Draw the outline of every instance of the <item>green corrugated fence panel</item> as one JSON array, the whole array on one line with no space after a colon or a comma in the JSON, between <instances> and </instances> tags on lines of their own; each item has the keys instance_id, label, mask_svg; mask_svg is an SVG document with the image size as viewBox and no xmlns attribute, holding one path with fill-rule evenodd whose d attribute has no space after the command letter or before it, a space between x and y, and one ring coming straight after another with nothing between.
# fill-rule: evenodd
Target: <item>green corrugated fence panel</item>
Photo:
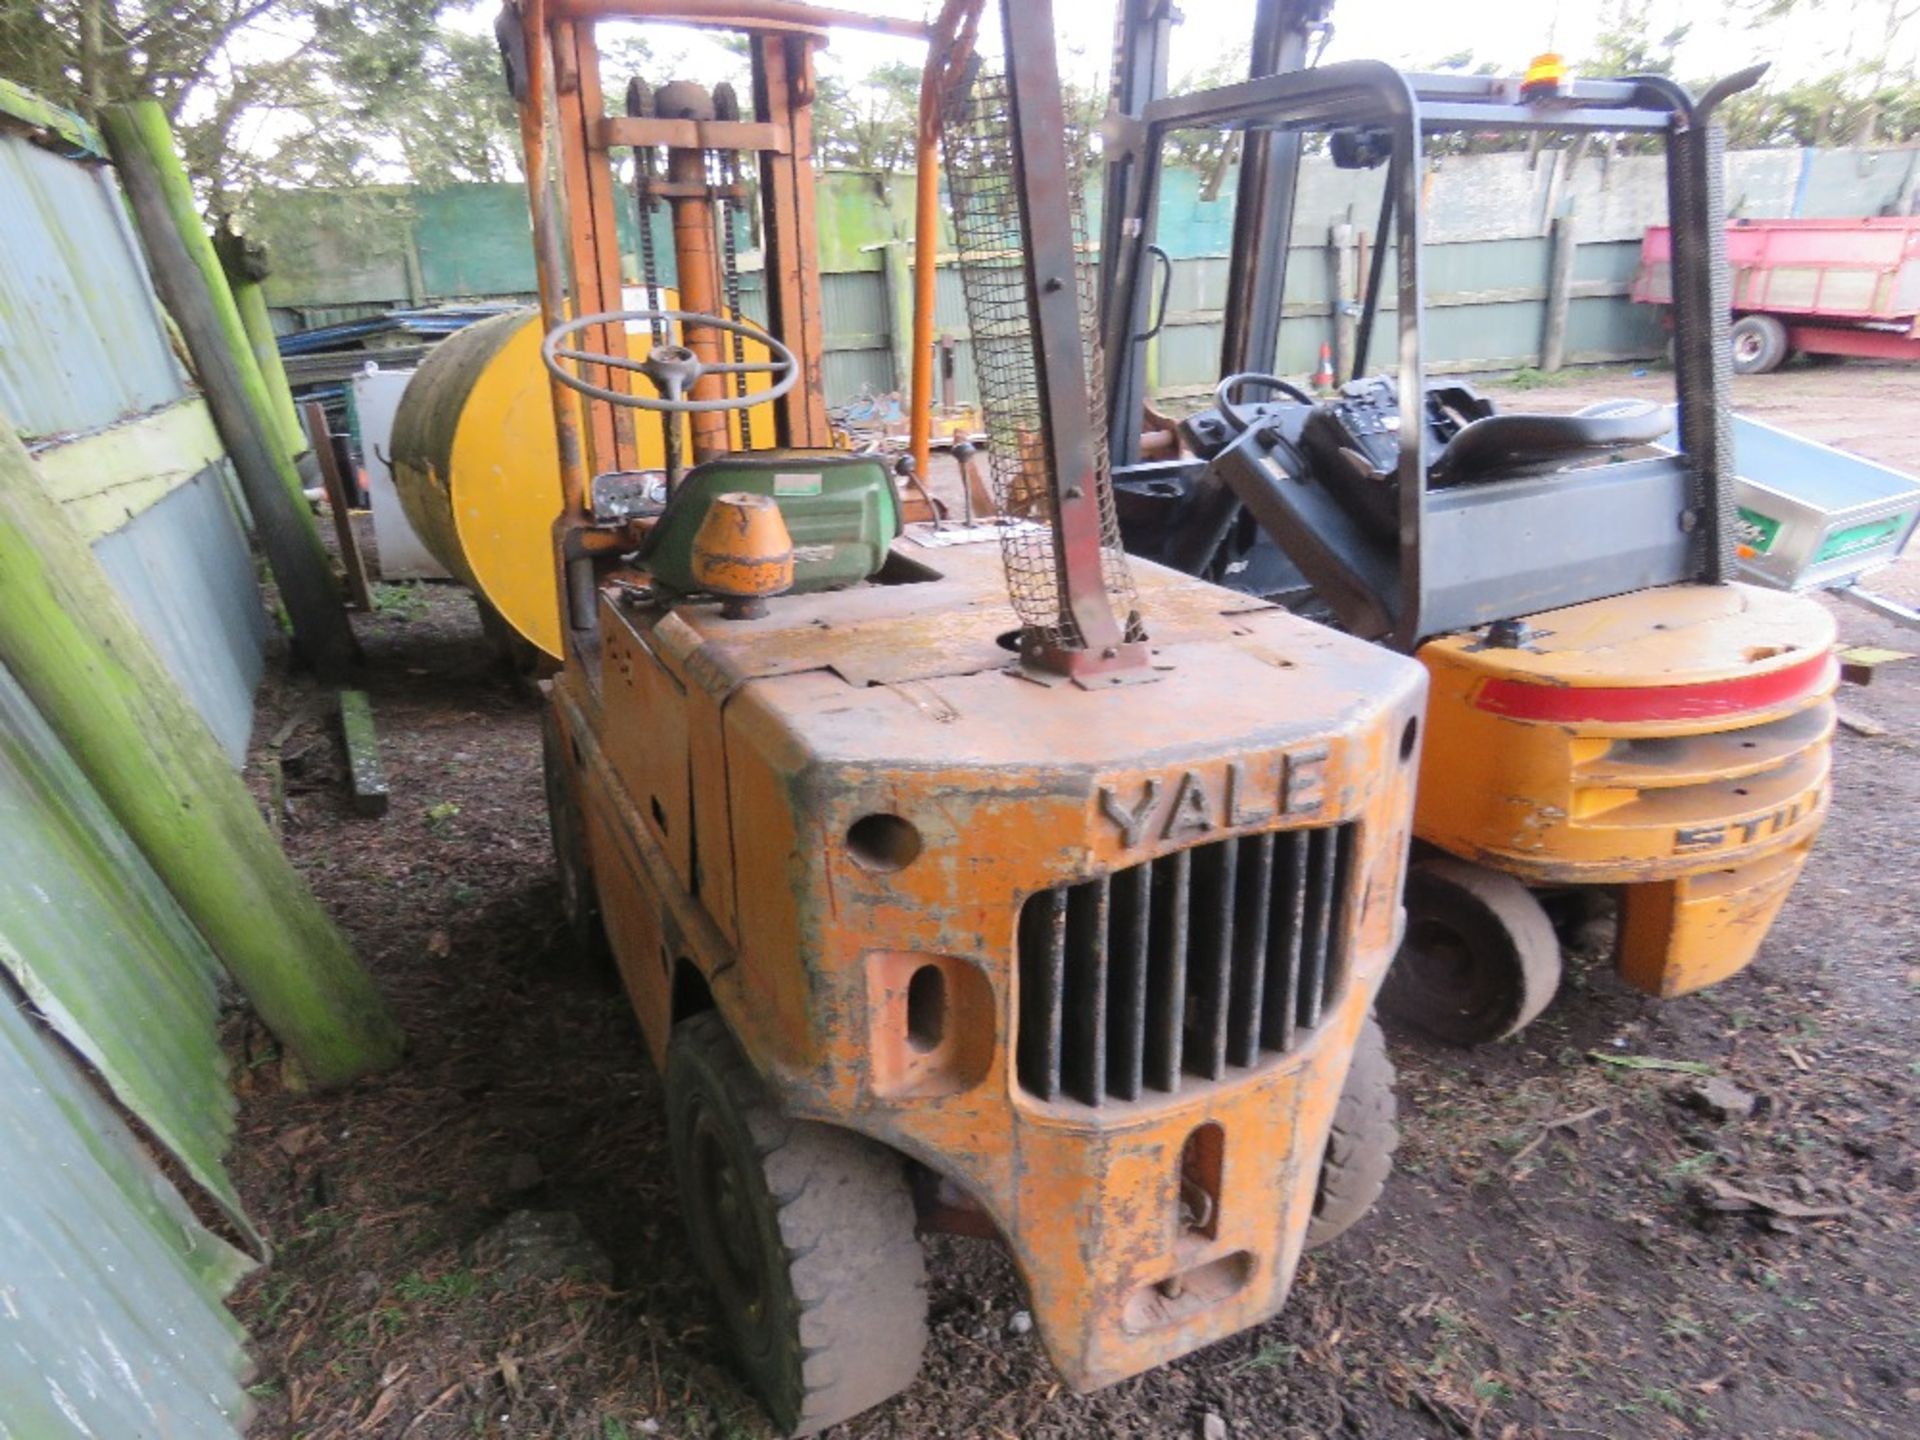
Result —
<instances>
[{"instance_id":1,"label":"green corrugated fence panel","mask_svg":"<svg viewBox=\"0 0 1920 1440\"><path fill-rule=\"evenodd\" d=\"M0 1440L138 1440L138 1436L220 1440L243 1433L248 1405L240 1383L248 1367L241 1330L218 1302L252 1262L203 1228L136 1139L49 1037L5 993L0 998L0 1229Z\"/></svg>"},{"instance_id":2,"label":"green corrugated fence panel","mask_svg":"<svg viewBox=\"0 0 1920 1440\"><path fill-rule=\"evenodd\" d=\"M1920 170L1920 153L1910 147L1894 150L1861 150L1813 151L1804 155L1807 168L1796 215L1814 218L1845 218L1896 213L1898 204Z\"/></svg>"},{"instance_id":3,"label":"green corrugated fence panel","mask_svg":"<svg viewBox=\"0 0 1920 1440\"><path fill-rule=\"evenodd\" d=\"M910 198L914 179L908 173L892 179L864 172L834 172L819 176L815 198L820 270L824 273L874 271L884 269L884 256L872 247L894 239L893 192L902 189Z\"/></svg>"},{"instance_id":4,"label":"green corrugated fence panel","mask_svg":"<svg viewBox=\"0 0 1920 1440\"><path fill-rule=\"evenodd\" d=\"M217 960L13 678L0 666L0 962L56 1032L95 1068L114 1095L183 1166L249 1238L257 1243L221 1162L233 1130L235 1107L216 1030Z\"/></svg>"},{"instance_id":5,"label":"green corrugated fence panel","mask_svg":"<svg viewBox=\"0 0 1920 1440\"><path fill-rule=\"evenodd\" d=\"M1572 278L1576 284L1586 281L1602 281L1628 286L1638 272L1641 242L1636 238L1632 240L1591 242L1583 240L1577 245Z\"/></svg>"},{"instance_id":6,"label":"green corrugated fence panel","mask_svg":"<svg viewBox=\"0 0 1920 1440\"><path fill-rule=\"evenodd\" d=\"M413 193L416 241L425 293L434 298L529 294L537 288L529 216L523 189L520 185L459 184Z\"/></svg>"},{"instance_id":7,"label":"green corrugated fence panel","mask_svg":"<svg viewBox=\"0 0 1920 1440\"><path fill-rule=\"evenodd\" d=\"M411 282L409 253L414 193L398 186L347 190L290 190L265 193L252 204L248 227L250 237L265 244L271 271L262 288L270 306L301 307L409 303L418 288Z\"/></svg>"}]
</instances>

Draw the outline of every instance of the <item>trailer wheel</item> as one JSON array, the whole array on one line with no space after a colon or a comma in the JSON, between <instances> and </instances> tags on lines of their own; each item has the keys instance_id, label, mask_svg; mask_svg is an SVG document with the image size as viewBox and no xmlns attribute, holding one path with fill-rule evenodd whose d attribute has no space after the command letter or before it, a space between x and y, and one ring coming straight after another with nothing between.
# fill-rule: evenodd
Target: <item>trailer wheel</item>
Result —
<instances>
[{"instance_id":1,"label":"trailer wheel","mask_svg":"<svg viewBox=\"0 0 1920 1440\"><path fill-rule=\"evenodd\" d=\"M1378 1023L1370 1015L1363 1023L1335 1114L1322 1161L1314 1205L1305 1240L1307 1248L1320 1248L1338 1237L1374 1207L1392 1170L1392 1157L1399 1138L1396 1121L1395 1074Z\"/></svg>"},{"instance_id":2,"label":"trailer wheel","mask_svg":"<svg viewBox=\"0 0 1920 1440\"><path fill-rule=\"evenodd\" d=\"M903 1165L888 1149L845 1130L789 1118L772 1099L714 1011L691 1016L675 1028L669 1044L665 1084L672 1155L682 1210L696 1260L714 1290L738 1363L779 1429L790 1435L806 1435L855 1415L903 1390L917 1375L927 1336L926 1268L915 1232L915 1212Z\"/></svg>"},{"instance_id":3,"label":"trailer wheel","mask_svg":"<svg viewBox=\"0 0 1920 1440\"><path fill-rule=\"evenodd\" d=\"M585 824L574 793L558 723L549 705L542 715L543 777L562 914L581 968L599 975L613 972L613 954L602 919L586 841Z\"/></svg>"},{"instance_id":4,"label":"trailer wheel","mask_svg":"<svg viewBox=\"0 0 1920 1440\"><path fill-rule=\"evenodd\" d=\"M1547 1006L1558 986L1562 970L1561 950L1551 920L1537 898L1517 878L1451 857L1419 861L1410 869L1406 886L1407 934L1378 997L1379 1010L1444 1042L1467 1047L1502 1039L1524 1027Z\"/></svg>"},{"instance_id":5,"label":"trailer wheel","mask_svg":"<svg viewBox=\"0 0 1920 1440\"><path fill-rule=\"evenodd\" d=\"M1789 353L1788 333L1784 324L1774 316L1765 314L1747 314L1735 320L1729 332L1733 372L1737 374L1762 374L1774 371L1785 361Z\"/></svg>"}]
</instances>

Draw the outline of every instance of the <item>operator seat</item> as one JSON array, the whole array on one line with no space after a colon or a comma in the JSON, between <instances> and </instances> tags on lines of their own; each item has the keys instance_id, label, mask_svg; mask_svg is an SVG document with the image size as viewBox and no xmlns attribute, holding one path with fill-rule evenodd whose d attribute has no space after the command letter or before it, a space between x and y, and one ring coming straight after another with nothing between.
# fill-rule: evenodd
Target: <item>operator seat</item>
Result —
<instances>
[{"instance_id":1,"label":"operator seat","mask_svg":"<svg viewBox=\"0 0 1920 1440\"><path fill-rule=\"evenodd\" d=\"M866 581L880 571L903 524L892 480L879 459L837 451L789 449L732 453L703 463L688 471L665 502L635 556L661 590L690 595L703 589L693 576L693 542L716 496L739 492L771 496L777 503L794 548L794 582L788 594L840 589Z\"/></svg>"},{"instance_id":2,"label":"operator seat","mask_svg":"<svg viewBox=\"0 0 1920 1440\"><path fill-rule=\"evenodd\" d=\"M1569 415L1491 412L1462 426L1431 464L1431 483L1437 488L1540 474L1659 440L1672 426L1665 406L1650 401L1621 399L1600 402Z\"/></svg>"}]
</instances>

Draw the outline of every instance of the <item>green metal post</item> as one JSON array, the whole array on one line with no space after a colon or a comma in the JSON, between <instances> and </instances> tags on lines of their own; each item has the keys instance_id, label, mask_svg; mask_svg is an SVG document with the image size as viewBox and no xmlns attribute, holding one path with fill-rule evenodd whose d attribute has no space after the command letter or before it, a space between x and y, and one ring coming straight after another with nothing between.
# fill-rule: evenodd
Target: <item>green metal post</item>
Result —
<instances>
[{"instance_id":1,"label":"green metal post","mask_svg":"<svg viewBox=\"0 0 1920 1440\"><path fill-rule=\"evenodd\" d=\"M346 942L275 842L250 792L230 767L211 731L161 662L76 528L44 488L31 458L5 416L0 416L0 658L40 711L260 1014L312 1083L332 1086L395 1063L403 1050L403 1033Z\"/></svg>"}]
</instances>

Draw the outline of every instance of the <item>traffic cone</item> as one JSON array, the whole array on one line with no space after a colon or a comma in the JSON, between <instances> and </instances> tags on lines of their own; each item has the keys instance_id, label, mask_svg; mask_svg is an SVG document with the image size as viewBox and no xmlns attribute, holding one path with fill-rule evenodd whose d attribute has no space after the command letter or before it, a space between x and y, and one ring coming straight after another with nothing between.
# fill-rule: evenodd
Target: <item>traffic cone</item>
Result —
<instances>
[{"instance_id":1,"label":"traffic cone","mask_svg":"<svg viewBox=\"0 0 1920 1440\"><path fill-rule=\"evenodd\" d=\"M1329 342L1323 342L1320 348L1318 367L1311 378L1315 388L1323 392L1331 391L1334 387L1336 379L1333 368Z\"/></svg>"}]
</instances>

